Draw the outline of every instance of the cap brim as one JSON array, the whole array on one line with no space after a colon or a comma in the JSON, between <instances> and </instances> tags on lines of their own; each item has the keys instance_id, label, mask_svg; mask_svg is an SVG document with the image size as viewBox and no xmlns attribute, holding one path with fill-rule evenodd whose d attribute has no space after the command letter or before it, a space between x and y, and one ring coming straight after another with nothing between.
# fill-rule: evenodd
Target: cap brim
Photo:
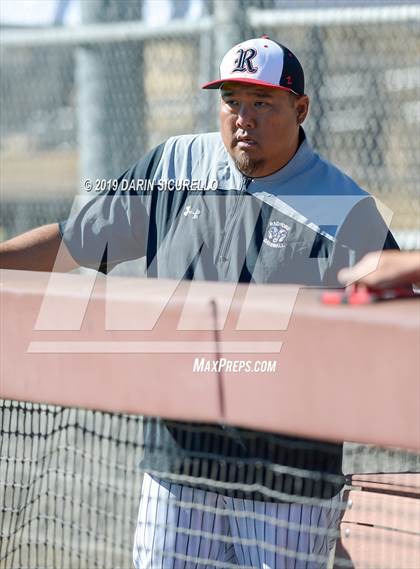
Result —
<instances>
[{"instance_id":1,"label":"cap brim","mask_svg":"<svg viewBox=\"0 0 420 569\"><path fill-rule=\"evenodd\" d=\"M227 78L213 81L202 85L201 89L217 89L221 87L225 83L237 83L257 85L281 90L290 92L299 95L294 91L286 87L254 79L240 78Z\"/></svg>"}]
</instances>

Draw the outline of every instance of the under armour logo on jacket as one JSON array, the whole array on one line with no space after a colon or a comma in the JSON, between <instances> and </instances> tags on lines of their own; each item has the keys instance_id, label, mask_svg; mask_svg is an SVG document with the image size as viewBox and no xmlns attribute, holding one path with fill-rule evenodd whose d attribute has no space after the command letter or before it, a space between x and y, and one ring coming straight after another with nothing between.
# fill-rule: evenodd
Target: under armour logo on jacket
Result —
<instances>
[{"instance_id":1,"label":"under armour logo on jacket","mask_svg":"<svg viewBox=\"0 0 420 569\"><path fill-rule=\"evenodd\" d=\"M244 72L255 73L258 71L258 67L253 67L253 59L257 56L257 51L253 48L246 49L248 50L239 49L237 53L238 55L234 62L235 67L231 72Z\"/></svg>"},{"instance_id":2,"label":"under armour logo on jacket","mask_svg":"<svg viewBox=\"0 0 420 569\"><path fill-rule=\"evenodd\" d=\"M198 208L194 211L193 211L191 206L186 206L185 211L184 209L183 215L186 216L191 215L192 217L192 219L197 219L201 212Z\"/></svg>"}]
</instances>

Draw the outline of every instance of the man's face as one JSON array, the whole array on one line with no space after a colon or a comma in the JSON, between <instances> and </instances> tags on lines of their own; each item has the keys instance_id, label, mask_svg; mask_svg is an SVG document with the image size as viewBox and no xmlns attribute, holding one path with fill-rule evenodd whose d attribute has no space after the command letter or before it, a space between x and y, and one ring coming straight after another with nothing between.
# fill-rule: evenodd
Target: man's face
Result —
<instances>
[{"instance_id":1,"label":"man's face","mask_svg":"<svg viewBox=\"0 0 420 569\"><path fill-rule=\"evenodd\" d=\"M296 96L284 90L247 84L231 83L224 83L221 90L221 106L220 110L221 132L222 139L227 149L241 172L250 177L261 177L269 175L283 167L294 155L298 147L299 127L307 115L309 102L307 96Z\"/></svg>"}]
</instances>

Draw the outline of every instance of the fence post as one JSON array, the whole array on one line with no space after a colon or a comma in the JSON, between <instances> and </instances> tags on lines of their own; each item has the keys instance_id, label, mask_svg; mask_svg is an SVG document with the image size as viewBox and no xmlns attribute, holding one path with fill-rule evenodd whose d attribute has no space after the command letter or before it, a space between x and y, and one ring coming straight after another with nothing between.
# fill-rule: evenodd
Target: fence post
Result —
<instances>
[{"instance_id":1,"label":"fence post","mask_svg":"<svg viewBox=\"0 0 420 569\"><path fill-rule=\"evenodd\" d=\"M143 154L146 136L144 114L143 63L142 42L123 42L118 44L86 46L78 48L76 68L76 83L79 145L80 151L80 175L82 192L85 179L107 179L116 177L136 159ZM128 3L117 0L91 0L81 3L83 24L105 23L114 21L141 20L142 1Z\"/></svg>"},{"instance_id":2,"label":"fence post","mask_svg":"<svg viewBox=\"0 0 420 569\"><path fill-rule=\"evenodd\" d=\"M246 12L242 4L241 0L214 0L214 20L213 37L214 59L214 80L219 76L219 66L224 55L230 49L236 44L245 39ZM218 105L216 105L216 115L218 115Z\"/></svg>"},{"instance_id":3,"label":"fence post","mask_svg":"<svg viewBox=\"0 0 420 569\"><path fill-rule=\"evenodd\" d=\"M240 0L214 0L214 12L215 24L213 32L214 36L215 56L216 61L220 63L223 56L232 46L244 39L243 32L245 16L245 12L241 5Z\"/></svg>"}]
</instances>

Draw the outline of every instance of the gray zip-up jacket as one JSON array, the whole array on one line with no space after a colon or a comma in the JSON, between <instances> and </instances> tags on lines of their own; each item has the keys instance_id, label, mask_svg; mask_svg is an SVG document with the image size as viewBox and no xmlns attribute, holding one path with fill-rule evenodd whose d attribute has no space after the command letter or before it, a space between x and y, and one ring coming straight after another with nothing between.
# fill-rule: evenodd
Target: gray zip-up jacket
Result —
<instances>
[{"instance_id":1,"label":"gray zip-up jacket","mask_svg":"<svg viewBox=\"0 0 420 569\"><path fill-rule=\"evenodd\" d=\"M372 198L347 176L313 151L301 130L300 146L292 160L280 170L263 178L248 178L238 170L223 144L219 132L173 137L150 152L93 199L80 205L67 221L60 224L63 239L72 255L81 265L107 271L121 262L146 256L148 277L263 283L293 283L315 286L335 285L337 270L357 260L369 251L397 247ZM316 443L270 434L213 426L207 436L199 425L149 420L146 429L144 467L158 476L169 474L192 474L201 478L197 485L212 489L211 480L234 483L235 489L223 491L234 496L272 499L263 491L238 490L235 484L255 484L279 492L328 497L338 492L341 486L341 445ZM333 475L333 481L322 484L313 477L305 478L272 470L272 463L305 469L313 473L323 471Z\"/></svg>"}]
</instances>

